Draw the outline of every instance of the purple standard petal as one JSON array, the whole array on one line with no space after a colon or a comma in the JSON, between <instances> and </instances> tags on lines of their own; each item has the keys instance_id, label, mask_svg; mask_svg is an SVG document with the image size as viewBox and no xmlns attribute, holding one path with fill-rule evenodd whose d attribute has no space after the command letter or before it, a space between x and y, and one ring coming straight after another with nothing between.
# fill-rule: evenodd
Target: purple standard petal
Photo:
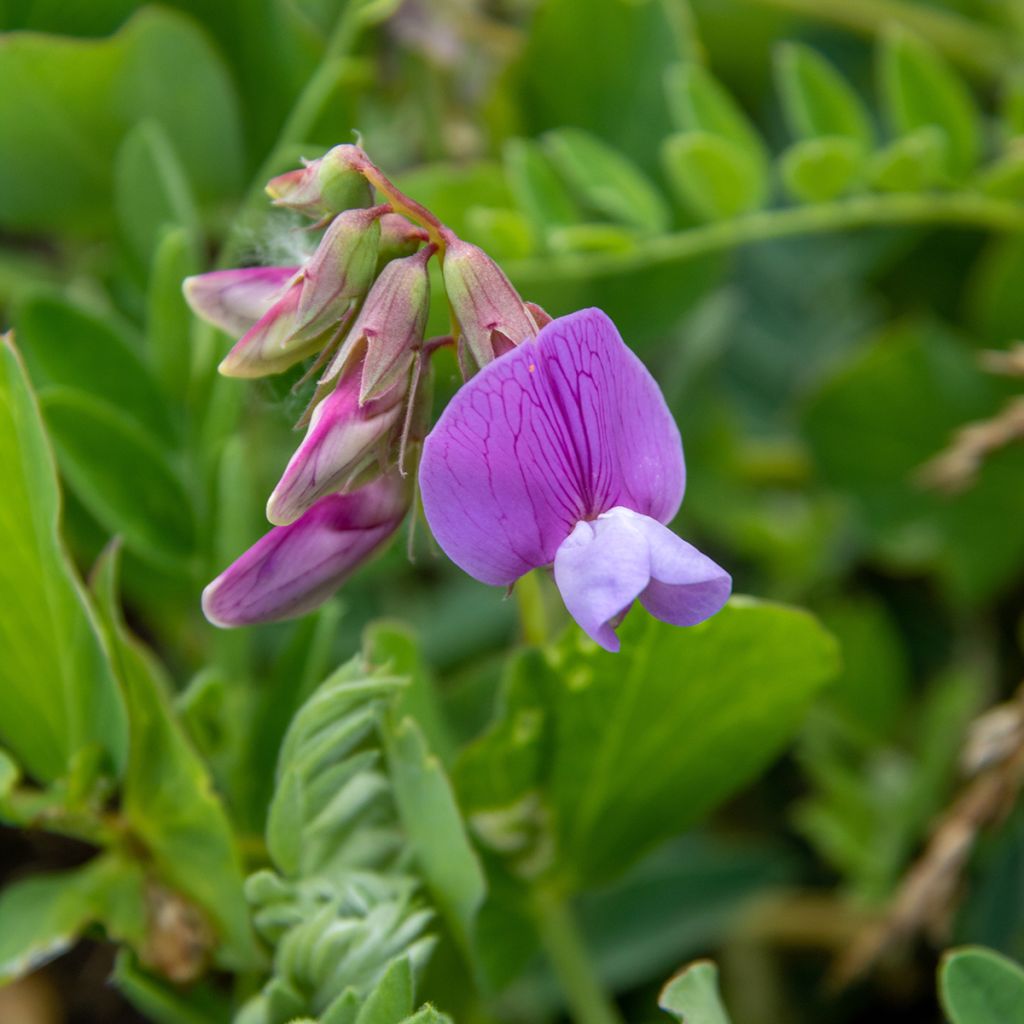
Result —
<instances>
[{"instance_id":1,"label":"purple standard petal","mask_svg":"<svg viewBox=\"0 0 1024 1024\"><path fill-rule=\"evenodd\" d=\"M295 523L271 530L204 589L203 612L214 625L230 627L283 619L303 614L326 600L349 575L393 534L406 514L409 504L408 486L396 476L383 477L348 495L330 495L320 500Z\"/></svg>"},{"instance_id":2,"label":"purple standard petal","mask_svg":"<svg viewBox=\"0 0 1024 1024\"><path fill-rule=\"evenodd\" d=\"M653 616L677 626L693 625L718 612L731 592L731 578L722 568L656 520L624 508L615 508L591 521L580 522L558 550L554 559L554 576L568 611L590 637L610 652L619 650L619 643L613 628L637 597Z\"/></svg>"},{"instance_id":3,"label":"purple standard petal","mask_svg":"<svg viewBox=\"0 0 1024 1024\"><path fill-rule=\"evenodd\" d=\"M552 321L538 334L486 366L457 393L426 440L419 474L425 515L439 544L454 562L479 581L506 586L534 567L551 563L559 547L581 520L592 519L618 505L667 522L675 513L683 496L685 473L679 432L654 379L622 340L608 316L593 308Z\"/></svg>"},{"instance_id":4,"label":"purple standard petal","mask_svg":"<svg viewBox=\"0 0 1024 1024\"><path fill-rule=\"evenodd\" d=\"M404 410L403 399L408 391L408 381L401 381L379 399L359 405L359 392L363 365L361 361L341 378L333 391L319 402L314 411L305 438L289 462L267 505L267 516L271 523L283 525L293 522L324 495L352 487L362 470L387 455Z\"/></svg>"},{"instance_id":5,"label":"purple standard petal","mask_svg":"<svg viewBox=\"0 0 1024 1024\"><path fill-rule=\"evenodd\" d=\"M183 284L183 290L187 301L195 314L230 334L238 336L249 330L271 307L283 293L286 286L298 271L299 267L256 267L211 272L186 278Z\"/></svg>"}]
</instances>

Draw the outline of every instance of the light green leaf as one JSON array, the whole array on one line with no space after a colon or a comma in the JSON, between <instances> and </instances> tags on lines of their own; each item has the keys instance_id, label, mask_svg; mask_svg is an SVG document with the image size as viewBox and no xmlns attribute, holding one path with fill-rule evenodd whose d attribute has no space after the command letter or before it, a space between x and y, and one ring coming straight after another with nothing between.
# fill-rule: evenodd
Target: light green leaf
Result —
<instances>
[{"instance_id":1,"label":"light green leaf","mask_svg":"<svg viewBox=\"0 0 1024 1024\"><path fill-rule=\"evenodd\" d=\"M727 219L757 209L764 200L764 180L757 165L751 158L748 150L726 137L703 131L691 131L670 136L663 143L662 158L666 176L683 202L703 220Z\"/></svg>"},{"instance_id":2,"label":"light green leaf","mask_svg":"<svg viewBox=\"0 0 1024 1024\"><path fill-rule=\"evenodd\" d=\"M118 330L111 322L84 310L56 293L40 292L28 299L17 311L16 324L18 342L37 390L52 386L71 388L102 400L123 414L130 416L158 438L169 442L174 440L175 431L167 403L155 378L138 353L138 341ZM186 351L186 335L179 339L179 360Z\"/></svg>"},{"instance_id":3,"label":"light green leaf","mask_svg":"<svg viewBox=\"0 0 1024 1024\"><path fill-rule=\"evenodd\" d=\"M62 547L58 529L60 500L53 458L23 366L10 340L0 341L0 478L4 483L4 500L0 509L0 593L5 611L0 618L0 733L11 751L28 772L43 782L64 774L74 754L88 745L99 744L119 771L127 752L127 726L124 707L85 596Z\"/></svg>"},{"instance_id":4,"label":"light green leaf","mask_svg":"<svg viewBox=\"0 0 1024 1024\"><path fill-rule=\"evenodd\" d=\"M0 149L5 155L0 167L0 224L13 229L102 230L111 217L114 156L125 133L140 120L152 119L163 125L200 197L204 201L224 196L239 187L242 169L240 117L230 77L206 37L187 16L157 6L140 10L116 35L106 39L76 39L27 33L8 36L0 50Z\"/></svg>"},{"instance_id":5,"label":"light green leaf","mask_svg":"<svg viewBox=\"0 0 1024 1024\"><path fill-rule=\"evenodd\" d=\"M80 500L111 534L123 537L126 547L139 557L174 571L188 569L184 561L192 554L195 538L191 502L178 473L173 469L164 447L118 409L81 391L62 387L47 389L39 394L44 415L60 460L61 469Z\"/></svg>"},{"instance_id":6,"label":"light green leaf","mask_svg":"<svg viewBox=\"0 0 1024 1024\"><path fill-rule=\"evenodd\" d=\"M863 149L855 139L839 136L823 136L797 142L784 153L781 159L781 175L788 191L799 200L811 203L827 202L848 193L858 184L864 164Z\"/></svg>"},{"instance_id":7,"label":"light green leaf","mask_svg":"<svg viewBox=\"0 0 1024 1024\"><path fill-rule=\"evenodd\" d=\"M874 134L869 116L862 101L838 71L826 60L812 49L801 44L786 42L775 50L775 68L777 84L789 130L798 139L813 139L822 136L840 136L855 142L861 151L867 151L872 146Z\"/></svg>"},{"instance_id":8,"label":"light green leaf","mask_svg":"<svg viewBox=\"0 0 1024 1024\"><path fill-rule=\"evenodd\" d=\"M580 885L612 877L659 841L682 831L762 770L795 732L813 695L836 670L836 644L811 615L783 606L734 598L720 613L700 625L680 630L645 615L630 615L621 628L622 652L612 655L572 629L550 654L558 682L552 697L556 722L550 788L556 814L562 861Z\"/></svg>"},{"instance_id":9,"label":"light green leaf","mask_svg":"<svg viewBox=\"0 0 1024 1024\"><path fill-rule=\"evenodd\" d=\"M948 138L936 127L924 127L895 141L871 157L867 172L869 181L874 188L889 192L914 192L923 191L942 182L948 147Z\"/></svg>"},{"instance_id":10,"label":"light green leaf","mask_svg":"<svg viewBox=\"0 0 1024 1024\"><path fill-rule=\"evenodd\" d=\"M469 237L477 242L497 260L526 258L536 250L533 225L519 209L472 206L465 210Z\"/></svg>"},{"instance_id":11,"label":"light green leaf","mask_svg":"<svg viewBox=\"0 0 1024 1024\"><path fill-rule=\"evenodd\" d=\"M437 758L429 752L421 731L413 719L407 717L387 727L385 742L398 812L413 854L435 902L464 948L468 947L474 919L486 892L486 883L478 860L469 842L450 784Z\"/></svg>"},{"instance_id":12,"label":"light green leaf","mask_svg":"<svg viewBox=\"0 0 1024 1024\"><path fill-rule=\"evenodd\" d=\"M425 1005L414 1014L405 1019L401 1024L452 1024L451 1018L440 1012L430 1005Z\"/></svg>"},{"instance_id":13,"label":"light green leaf","mask_svg":"<svg viewBox=\"0 0 1024 1024\"><path fill-rule=\"evenodd\" d=\"M563 128L545 134L543 141L546 152L571 189L585 205L617 222L654 234L666 230L670 221L669 210L662 196L631 160L595 136L576 128Z\"/></svg>"},{"instance_id":14,"label":"light green leaf","mask_svg":"<svg viewBox=\"0 0 1024 1024\"><path fill-rule=\"evenodd\" d=\"M1024 152L1013 150L1008 153L982 170L975 180L976 187L984 193L993 197L1018 201L1024 200Z\"/></svg>"},{"instance_id":15,"label":"light green leaf","mask_svg":"<svg viewBox=\"0 0 1024 1024\"><path fill-rule=\"evenodd\" d=\"M115 187L115 205L121 230L136 255L147 268L163 235L168 228L183 227L193 240L200 238L200 222L190 184L167 132L157 120L147 119L137 124L125 137L116 154L114 171Z\"/></svg>"},{"instance_id":16,"label":"light green leaf","mask_svg":"<svg viewBox=\"0 0 1024 1024\"><path fill-rule=\"evenodd\" d=\"M131 727L131 747L122 789L121 812L135 835L143 842L160 877L209 914L221 939L220 953L225 965L238 969L250 968L259 961L244 895L241 860L225 809L212 787L206 767L191 746L180 724L176 721L166 692L167 682L153 655L128 633L121 618L117 595L117 549L113 545L106 552L94 571L93 584L117 672L125 692Z\"/></svg>"},{"instance_id":17,"label":"light green leaf","mask_svg":"<svg viewBox=\"0 0 1024 1024\"><path fill-rule=\"evenodd\" d=\"M390 964L381 979L362 1005L356 1018L356 1024L399 1024L412 1013L413 1005L413 981L411 965L408 956L400 956Z\"/></svg>"},{"instance_id":18,"label":"light green leaf","mask_svg":"<svg viewBox=\"0 0 1024 1024\"><path fill-rule=\"evenodd\" d=\"M0 986L31 971L69 949L84 929L93 922L107 922L110 936L141 944L144 935L145 919L142 870L136 865L113 855L102 855L80 868L61 873L36 876L12 884L0 894Z\"/></svg>"},{"instance_id":19,"label":"light green leaf","mask_svg":"<svg viewBox=\"0 0 1024 1024\"><path fill-rule=\"evenodd\" d=\"M582 223L552 229L548 239L551 250L555 252L627 252L637 248L637 234L635 230L608 223Z\"/></svg>"},{"instance_id":20,"label":"light green leaf","mask_svg":"<svg viewBox=\"0 0 1024 1024\"><path fill-rule=\"evenodd\" d=\"M952 1024L1008 1024L1021 1020L1024 1012L1024 969L1008 958L982 947L965 947L947 952L939 969L939 992L943 1008Z\"/></svg>"},{"instance_id":21,"label":"light green leaf","mask_svg":"<svg viewBox=\"0 0 1024 1024\"><path fill-rule=\"evenodd\" d=\"M301 775L294 767L287 767L280 779L269 808L266 833L268 850L271 858L280 871L286 875L294 875L299 871L303 846L303 829L306 817L305 800Z\"/></svg>"},{"instance_id":22,"label":"light green leaf","mask_svg":"<svg viewBox=\"0 0 1024 1024\"><path fill-rule=\"evenodd\" d=\"M710 961L698 961L686 968L668 982L659 995L659 1006L683 1024L730 1024L730 1019L721 1000L718 989L718 973L716 965Z\"/></svg>"},{"instance_id":23,"label":"light green leaf","mask_svg":"<svg viewBox=\"0 0 1024 1024\"><path fill-rule=\"evenodd\" d=\"M763 182L767 180L768 156L764 142L734 99L704 67L692 62L673 65L666 74L666 87L670 109L677 127L683 131L701 131L721 136L745 150Z\"/></svg>"},{"instance_id":24,"label":"light green leaf","mask_svg":"<svg viewBox=\"0 0 1024 1024\"><path fill-rule=\"evenodd\" d=\"M938 128L945 137L947 145L944 162L946 173L960 180L974 168L980 150L980 133L977 113L966 85L929 44L900 27L893 26L887 33L879 52L879 70L882 95L890 125L897 134L906 135L928 127Z\"/></svg>"},{"instance_id":25,"label":"light green leaf","mask_svg":"<svg viewBox=\"0 0 1024 1024\"><path fill-rule=\"evenodd\" d=\"M515 138L506 141L503 148L503 162L510 190L520 208L532 222L536 231L542 236L554 227L570 225L581 220L580 211L539 144L531 140Z\"/></svg>"}]
</instances>

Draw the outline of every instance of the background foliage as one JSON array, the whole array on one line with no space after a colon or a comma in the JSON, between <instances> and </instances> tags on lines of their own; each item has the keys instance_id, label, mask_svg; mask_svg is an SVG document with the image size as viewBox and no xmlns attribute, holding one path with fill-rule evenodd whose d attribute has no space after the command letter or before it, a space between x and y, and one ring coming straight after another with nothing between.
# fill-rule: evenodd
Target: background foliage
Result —
<instances>
[{"instance_id":1,"label":"background foliage","mask_svg":"<svg viewBox=\"0 0 1024 1024\"><path fill-rule=\"evenodd\" d=\"M1017 5L971 0L506 0L236 0L226 3L5 0L0 22L0 307L9 335L0 354L0 638L0 870L0 1016L5 1020L375 1024L557 1020L727 1022L834 1021L1008 1022L1024 1001L1024 885L1024 826L1016 801L1024 739L1020 702L1024 544L1024 450L1000 439L1020 383L1024 303L1024 16ZM677 526L734 574L740 597L709 623L684 631L630 617L618 657L599 652L566 624L537 581L524 580L519 606L465 578L417 534L412 563L398 542L320 611L290 624L218 633L198 613L200 588L263 532L262 503L294 443L292 380L245 385L214 373L229 339L190 318L180 280L215 265L283 260L302 246L293 222L264 203L263 182L357 131L374 160L458 232L499 258L522 293L557 315L594 303L606 309L660 381L686 440L689 492ZM437 409L458 384L451 361L438 373ZM992 451L964 460L969 423ZM959 436L960 458L935 460Z\"/></svg>"}]
</instances>

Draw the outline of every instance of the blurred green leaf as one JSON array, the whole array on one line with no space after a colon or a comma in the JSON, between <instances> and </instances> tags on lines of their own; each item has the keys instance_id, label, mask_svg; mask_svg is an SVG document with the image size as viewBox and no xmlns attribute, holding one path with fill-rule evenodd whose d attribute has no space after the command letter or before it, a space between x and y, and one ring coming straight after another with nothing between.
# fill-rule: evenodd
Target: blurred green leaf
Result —
<instances>
[{"instance_id":1,"label":"blurred green leaf","mask_svg":"<svg viewBox=\"0 0 1024 1024\"><path fill-rule=\"evenodd\" d=\"M685 829L761 770L794 733L812 697L836 669L835 643L811 615L782 606L735 598L723 611L701 625L680 630L643 615L630 615L621 629L622 652L612 656L572 629L551 653L557 681L552 697L555 731L549 786L556 817L562 865L579 884L613 877L654 844ZM679 723L693 723L685 738L679 735Z\"/></svg>"},{"instance_id":2,"label":"blurred green leaf","mask_svg":"<svg viewBox=\"0 0 1024 1024\"><path fill-rule=\"evenodd\" d=\"M542 237L551 229L576 223L581 219L578 207L550 162L541 145L533 140L514 138L506 141L503 148L503 162L509 187L519 207L531 221L536 232Z\"/></svg>"},{"instance_id":3,"label":"blurred green leaf","mask_svg":"<svg viewBox=\"0 0 1024 1024\"><path fill-rule=\"evenodd\" d=\"M221 1024L230 1017L230 1007L227 1001L209 985L193 983L186 989L166 983L145 972L129 949L121 949L116 958L110 980L126 999L153 1024Z\"/></svg>"},{"instance_id":4,"label":"blurred green leaf","mask_svg":"<svg viewBox=\"0 0 1024 1024\"><path fill-rule=\"evenodd\" d=\"M232 193L239 186L242 169L238 106L228 74L203 33L186 16L157 6L142 9L112 38L88 41L29 33L10 34L0 48L0 149L6 154L0 168L0 226L24 230L58 230L66 233L102 229L111 216L114 156L125 134L140 120L153 119L166 130L200 199L206 201Z\"/></svg>"},{"instance_id":5,"label":"blurred green leaf","mask_svg":"<svg viewBox=\"0 0 1024 1024\"><path fill-rule=\"evenodd\" d=\"M695 63L681 63L673 66L666 75L666 88L674 122L681 131L700 131L722 136L745 150L761 181L763 191L767 180L768 156L765 144L750 121L730 94L706 69Z\"/></svg>"},{"instance_id":6,"label":"blurred green leaf","mask_svg":"<svg viewBox=\"0 0 1024 1024\"><path fill-rule=\"evenodd\" d=\"M391 963L378 984L365 1000L355 1019L355 1024L399 1024L412 1013L413 1005L413 980L411 967L408 957L400 956Z\"/></svg>"},{"instance_id":7,"label":"blurred green leaf","mask_svg":"<svg viewBox=\"0 0 1024 1024\"><path fill-rule=\"evenodd\" d=\"M927 127L937 127L944 135L947 145L944 160L945 171L960 180L972 170L978 158L980 146L980 132L977 113L966 85L929 44L900 27L891 26L879 51L879 70L881 91L889 123L896 134L907 135Z\"/></svg>"},{"instance_id":8,"label":"blurred green leaf","mask_svg":"<svg viewBox=\"0 0 1024 1024\"><path fill-rule=\"evenodd\" d=\"M12 884L0 894L0 986L30 972L69 949L87 926L95 922L104 922L110 937L140 945L144 938L145 920L142 870L136 865L111 853L96 858L82 867L66 872L36 876Z\"/></svg>"},{"instance_id":9,"label":"blurred green leaf","mask_svg":"<svg viewBox=\"0 0 1024 1024\"><path fill-rule=\"evenodd\" d=\"M524 258L530 255L536 248L532 223L517 209L473 206L466 209L466 219L470 237L479 241L483 248L497 260Z\"/></svg>"},{"instance_id":10,"label":"blurred green leaf","mask_svg":"<svg viewBox=\"0 0 1024 1024\"><path fill-rule=\"evenodd\" d=\"M939 970L939 992L943 1008L952 1024L1009 1024L1022 1019L1024 1011L1024 969L1009 959L982 947L964 947L945 954Z\"/></svg>"},{"instance_id":11,"label":"blurred green leaf","mask_svg":"<svg viewBox=\"0 0 1024 1024\"><path fill-rule=\"evenodd\" d=\"M546 133L543 139L545 150L573 192L585 205L617 222L654 234L666 230L670 219L666 203L658 191L629 158L595 136L577 128L563 128Z\"/></svg>"},{"instance_id":12,"label":"blurred green leaf","mask_svg":"<svg viewBox=\"0 0 1024 1024\"><path fill-rule=\"evenodd\" d=\"M827 202L848 193L858 184L864 163L862 147L855 139L839 136L820 136L795 143L782 156L780 166L782 178L788 191L800 201L811 203Z\"/></svg>"},{"instance_id":13,"label":"blurred green leaf","mask_svg":"<svg viewBox=\"0 0 1024 1024\"><path fill-rule=\"evenodd\" d=\"M716 965L710 961L699 961L685 968L665 985L659 996L658 1005L683 1024L732 1024L721 1000L718 987L718 973Z\"/></svg>"},{"instance_id":14,"label":"blurred green leaf","mask_svg":"<svg viewBox=\"0 0 1024 1024\"><path fill-rule=\"evenodd\" d=\"M159 121L148 119L138 123L128 132L117 151L114 164L115 206L121 230L136 255L147 269L166 228L183 227L193 240L193 244L197 249L200 235L200 219L187 175L164 128Z\"/></svg>"},{"instance_id":15,"label":"blurred green leaf","mask_svg":"<svg viewBox=\"0 0 1024 1024\"><path fill-rule=\"evenodd\" d=\"M662 158L666 176L682 201L703 220L727 219L756 209L763 203L765 182L748 151L727 137L704 131L690 131L669 136L663 143Z\"/></svg>"},{"instance_id":16,"label":"blurred green leaf","mask_svg":"<svg viewBox=\"0 0 1024 1024\"><path fill-rule=\"evenodd\" d=\"M60 500L54 461L23 366L9 339L0 346L0 476L5 488L0 527L4 555L0 563L0 585L5 611L0 618L0 638L5 656L0 661L0 719L4 741L27 771L41 781L50 781L65 772L73 755L85 746L96 743L108 754L115 770L123 765L128 744L125 711L86 598L62 547L59 532Z\"/></svg>"},{"instance_id":17,"label":"blurred green leaf","mask_svg":"<svg viewBox=\"0 0 1024 1024\"><path fill-rule=\"evenodd\" d=\"M927 126L904 136L873 155L868 164L868 178L874 188L887 192L919 192L934 186L942 180L948 145L947 137L935 126Z\"/></svg>"},{"instance_id":18,"label":"blurred green leaf","mask_svg":"<svg viewBox=\"0 0 1024 1024\"><path fill-rule=\"evenodd\" d=\"M175 717L168 697L166 675L149 651L128 634L121 615L118 599L118 551L111 545L94 571L93 585L114 663L126 696L131 727L131 745L122 790L121 811L135 834L142 840L160 876L210 915L221 942L218 951L224 965L238 970L252 967L259 961L243 891L241 861L228 817L204 766Z\"/></svg>"},{"instance_id":19,"label":"blurred green leaf","mask_svg":"<svg viewBox=\"0 0 1024 1024\"><path fill-rule=\"evenodd\" d=\"M975 179L976 188L990 196L1018 201L1024 200L1024 152L1013 150L984 168Z\"/></svg>"},{"instance_id":20,"label":"blurred green leaf","mask_svg":"<svg viewBox=\"0 0 1024 1024\"><path fill-rule=\"evenodd\" d=\"M84 505L112 535L120 535L134 555L178 572L189 569L186 561L192 553L195 537L190 498L164 447L116 408L72 388L48 388L39 395L46 422L56 447L62 471Z\"/></svg>"},{"instance_id":21,"label":"blurred green leaf","mask_svg":"<svg viewBox=\"0 0 1024 1024\"><path fill-rule=\"evenodd\" d=\"M874 134L869 116L862 101L843 77L828 61L811 48L798 43L787 42L779 45L775 52L775 69L777 85L789 130L797 139L806 140L826 136L848 138L863 152L871 148Z\"/></svg>"},{"instance_id":22,"label":"blurred green leaf","mask_svg":"<svg viewBox=\"0 0 1024 1024\"><path fill-rule=\"evenodd\" d=\"M110 318L104 318L84 310L55 293L40 292L30 297L17 311L16 323L18 342L37 389L53 386L71 388L102 400L122 414L130 416L160 440L170 442L175 439L175 430L168 405L155 378L138 353L136 341L117 328ZM187 335L178 340L180 362L187 351Z\"/></svg>"},{"instance_id":23,"label":"blurred green leaf","mask_svg":"<svg viewBox=\"0 0 1024 1024\"><path fill-rule=\"evenodd\" d=\"M406 717L388 726L385 738L390 772L400 819L420 872L424 878L435 902L464 948L468 948L474 919L486 893L486 882L477 857L470 844L449 782L438 759L429 752L421 731L413 719Z\"/></svg>"}]
</instances>

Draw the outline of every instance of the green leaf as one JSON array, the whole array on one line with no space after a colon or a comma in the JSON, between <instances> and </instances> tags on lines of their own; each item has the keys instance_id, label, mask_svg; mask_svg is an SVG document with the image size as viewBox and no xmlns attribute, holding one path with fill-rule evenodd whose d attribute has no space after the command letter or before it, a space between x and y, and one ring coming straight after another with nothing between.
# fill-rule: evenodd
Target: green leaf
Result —
<instances>
[{"instance_id":1,"label":"green leaf","mask_svg":"<svg viewBox=\"0 0 1024 1024\"><path fill-rule=\"evenodd\" d=\"M780 167L782 178L787 189L798 200L810 203L828 202L849 192L859 183L864 163L862 147L855 139L838 136L824 136L797 142L782 155Z\"/></svg>"},{"instance_id":2,"label":"green leaf","mask_svg":"<svg viewBox=\"0 0 1024 1024\"><path fill-rule=\"evenodd\" d=\"M873 188L889 192L914 192L923 191L941 182L944 175L943 169L948 148L947 137L936 127L924 127L899 139L872 156L868 168L868 178Z\"/></svg>"},{"instance_id":3,"label":"green leaf","mask_svg":"<svg viewBox=\"0 0 1024 1024\"><path fill-rule=\"evenodd\" d=\"M944 165L947 174L961 180L972 170L978 158L980 143L978 116L968 89L962 81L929 44L900 27L893 26L888 31L879 52L879 71L883 101L892 130L899 135L907 135L927 127L937 128L944 134L947 144Z\"/></svg>"},{"instance_id":4,"label":"green leaf","mask_svg":"<svg viewBox=\"0 0 1024 1024\"><path fill-rule=\"evenodd\" d=\"M637 248L637 234L634 230L607 223L581 223L552 229L548 239L551 250L557 252L627 252Z\"/></svg>"},{"instance_id":5,"label":"green leaf","mask_svg":"<svg viewBox=\"0 0 1024 1024\"><path fill-rule=\"evenodd\" d=\"M296 875L300 868L303 845L303 830L306 819L305 800L301 775L295 767L287 767L282 775L275 790L268 814L266 833L268 852L276 867L285 875Z\"/></svg>"},{"instance_id":6,"label":"green leaf","mask_svg":"<svg viewBox=\"0 0 1024 1024\"><path fill-rule=\"evenodd\" d=\"M16 324L18 343L37 389L52 386L71 388L102 400L123 414L130 416L161 440L174 441L175 431L168 405L157 381L138 353L137 340L118 330L111 322L84 310L55 293L41 292L30 297L17 311ZM178 340L179 361L186 352L187 334ZM180 295L180 279L177 286Z\"/></svg>"},{"instance_id":7,"label":"green leaf","mask_svg":"<svg viewBox=\"0 0 1024 1024\"><path fill-rule=\"evenodd\" d=\"M195 540L191 501L178 474L173 467L163 446L119 410L89 395L70 388L49 388L39 395L45 419L59 457L61 469L80 500L111 534L123 537L126 547L143 559L172 570L188 568L183 563L192 553Z\"/></svg>"},{"instance_id":8,"label":"green leaf","mask_svg":"<svg viewBox=\"0 0 1024 1024\"><path fill-rule=\"evenodd\" d=\"M535 231L543 237L552 228L574 224L581 219L580 211L540 145L532 140L514 138L506 141L503 148L503 162L510 191L519 207L533 223Z\"/></svg>"},{"instance_id":9,"label":"green leaf","mask_svg":"<svg viewBox=\"0 0 1024 1024\"><path fill-rule=\"evenodd\" d=\"M563 128L545 134L543 141L546 152L572 190L584 204L614 221L651 233L666 231L670 221L669 211L662 196L631 160L595 136L576 128Z\"/></svg>"},{"instance_id":10,"label":"green leaf","mask_svg":"<svg viewBox=\"0 0 1024 1024\"><path fill-rule=\"evenodd\" d=\"M746 151L762 182L767 183L768 154L764 143L750 121L733 98L707 70L695 63L681 63L671 67L666 74L666 87L670 109L677 127L683 131L700 131L722 136Z\"/></svg>"},{"instance_id":11,"label":"green leaf","mask_svg":"<svg viewBox=\"0 0 1024 1024\"><path fill-rule=\"evenodd\" d=\"M682 201L703 220L727 219L757 209L764 201L764 180L747 150L728 138L705 131L691 131L670 136L663 142L662 157L665 173Z\"/></svg>"},{"instance_id":12,"label":"green leaf","mask_svg":"<svg viewBox=\"0 0 1024 1024\"><path fill-rule=\"evenodd\" d=\"M939 970L939 992L943 1008L952 1024L1006 1024L1020 1020L1024 1001L1024 970L1010 959L982 947L965 947L948 952L944 957Z\"/></svg>"},{"instance_id":13,"label":"green leaf","mask_svg":"<svg viewBox=\"0 0 1024 1024\"><path fill-rule=\"evenodd\" d=\"M10 340L0 342L0 478L4 483L4 499L0 516L0 591L5 611L0 620L0 734L19 762L40 781L50 781L65 772L74 753L91 744L99 744L119 771L127 752L127 726L124 707L84 593L65 554L59 534L60 501L54 461L23 366Z\"/></svg>"},{"instance_id":14,"label":"green leaf","mask_svg":"<svg viewBox=\"0 0 1024 1024\"><path fill-rule=\"evenodd\" d=\"M165 232L156 246L149 277L146 316L146 338L149 360L155 376L165 393L181 404L185 402L189 381L191 357L189 343L195 319L183 296L182 281L202 269L195 251L195 240L190 231L179 227Z\"/></svg>"},{"instance_id":15,"label":"green leaf","mask_svg":"<svg viewBox=\"0 0 1024 1024\"><path fill-rule=\"evenodd\" d=\"M449 782L438 759L429 752L421 731L413 719L407 717L387 727L385 742L396 804L412 852L436 904L445 916L449 926L464 948L468 947L474 919L486 892L486 883L478 859L470 844Z\"/></svg>"},{"instance_id":16,"label":"green leaf","mask_svg":"<svg viewBox=\"0 0 1024 1024\"><path fill-rule=\"evenodd\" d=\"M849 138L863 153L871 148L874 134L869 116L863 102L843 77L827 60L805 45L787 42L779 45L775 52L775 70L777 84L788 128L795 137L802 140L813 139L824 136Z\"/></svg>"},{"instance_id":17,"label":"green leaf","mask_svg":"<svg viewBox=\"0 0 1024 1024\"><path fill-rule=\"evenodd\" d=\"M113 984L129 1002L153 1024L220 1024L230 1018L230 1007L222 995L206 984L193 984L186 989L170 986L144 971L130 951L122 948L118 953L110 979Z\"/></svg>"},{"instance_id":18,"label":"green leaf","mask_svg":"<svg viewBox=\"0 0 1024 1024\"><path fill-rule=\"evenodd\" d=\"M644 615L630 615L620 630L623 651L612 656L572 629L550 654L557 680L552 697L556 722L550 783L563 863L580 885L612 877L658 842L691 825L763 769L795 732L812 697L836 669L835 643L810 614L783 606L735 598L715 617L697 626L681 630Z\"/></svg>"},{"instance_id":19,"label":"green leaf","mask_svg":"<svg viewBox=\"0 0 1024 1024\"><path fill-rule=\"evenodd\" d=\"M412 1015L406 1018L401 1024L452 1024L451 1018L440 1012L430 1005L425 1005Z\"/></svg>"},{"instance_id":20,"label":"green leaf","mask_svg":"<svg viewBox=\"0 0 1024 1024\"><path fill-rule=\"evenodd\" d=\"M167 132L158 121L147 119L137 124L125 137L116 154L114 172L116 210L121 230L136 255L147 268L166 229L173 227L185 228L193 239L200 238L200 222L190 184Z\"/></svg>"},{"instance_id":21,"label":"green leaf","mask_svg":"<svg viewBox=\"0 0 1024 1024\"><path fill-rule=\"evenodd\" d=\"M730 1024L730 1019L721 1000L718 988L718 973L716 965L710 961L699 961L686 968L668 982L659 995L659 1006L684 1024Z\"/></svg>"},{"instance_id":22,"label":"green leaf","mask_svg":"<svg viewBox=\"0 0 1024 1024\"><path fill-rule=\"evenodd\" d=\"M975 179L975 185L982 192L993 197L1018 201L1024 200L1024 153L1017 150L1013 150L986 167Z\"/></svg>"},{"instance_id":23,"label":"green leaf","mask_svg":"<svg viewBox=\"0 0 1024 1024\"><path fill-rule=\"evenodd\" d=\"M219 952L224 964L235 969L250 968L259 961L243 890L242 864L228 817L213 788L206 767L192 748L170 705L164 673L149 651L129 635L122 620L117 595L117 548L111 545L94 571L93 585L118 674L126 695L132 739L122 790L121 810L135 835L143 842L158 873L169 885L192 900L211 917L221 940Z\"/></svg>"},{"instance_id":24,"label":"green leaf","mask_svg":"<svg viewBox=\"0 0 1024 1024\"><path fill-rule=\"evenodd\" d=\"M229 75L205 36L187 16L166 9L148 7L138 12L118 33L107 39L85 40L26 33L7 36L0 50L0 149L5 155L0 167L0 225L21 230L55 229L64 232L104 230L112 214L114 156L126 132L140 120L151 119L163 125L202 201L220 198L234 191L241 181L242 155L238 107Z\"/></svg>"},{"instance_id":25,"label":"green leaf","mask_svg":"<svg viewBox=\"0 0 1024 1024\"><path fill-rule=\"evenodd\" d=\"M144 935L145 919L142 870L137 865L109 853L98 857L84 866L70 871L33 877L12 884L0 894L0 986L32 971L70 948L84 929L94 922L107 922L110 936L141 944Z\"/></svg>"},{"instance_id":26,"label":"green leaf","mask_svg":"<svg viewBox=\"0 0 1024 1024\"><path fill-rule=\"evenodd\" d=\"M354 1024L399 1024L412 1013L413 1005L413 981L411 965L408 956L400 956L389 965L380 981L366 999L359 1011Z\"/></svg>"},{"instance_id":27,"label":"green leaf","mask_svg":"<svg viewBox=\"0 0 1024 1024\"><path fill-rule=\"evenodd\" d=\"M515 259L526 258L536 250L533 225L518 209L472 206L466 209L466 216L469 238L477 242L496 259Z\"/></svg>"}]
</instances>

